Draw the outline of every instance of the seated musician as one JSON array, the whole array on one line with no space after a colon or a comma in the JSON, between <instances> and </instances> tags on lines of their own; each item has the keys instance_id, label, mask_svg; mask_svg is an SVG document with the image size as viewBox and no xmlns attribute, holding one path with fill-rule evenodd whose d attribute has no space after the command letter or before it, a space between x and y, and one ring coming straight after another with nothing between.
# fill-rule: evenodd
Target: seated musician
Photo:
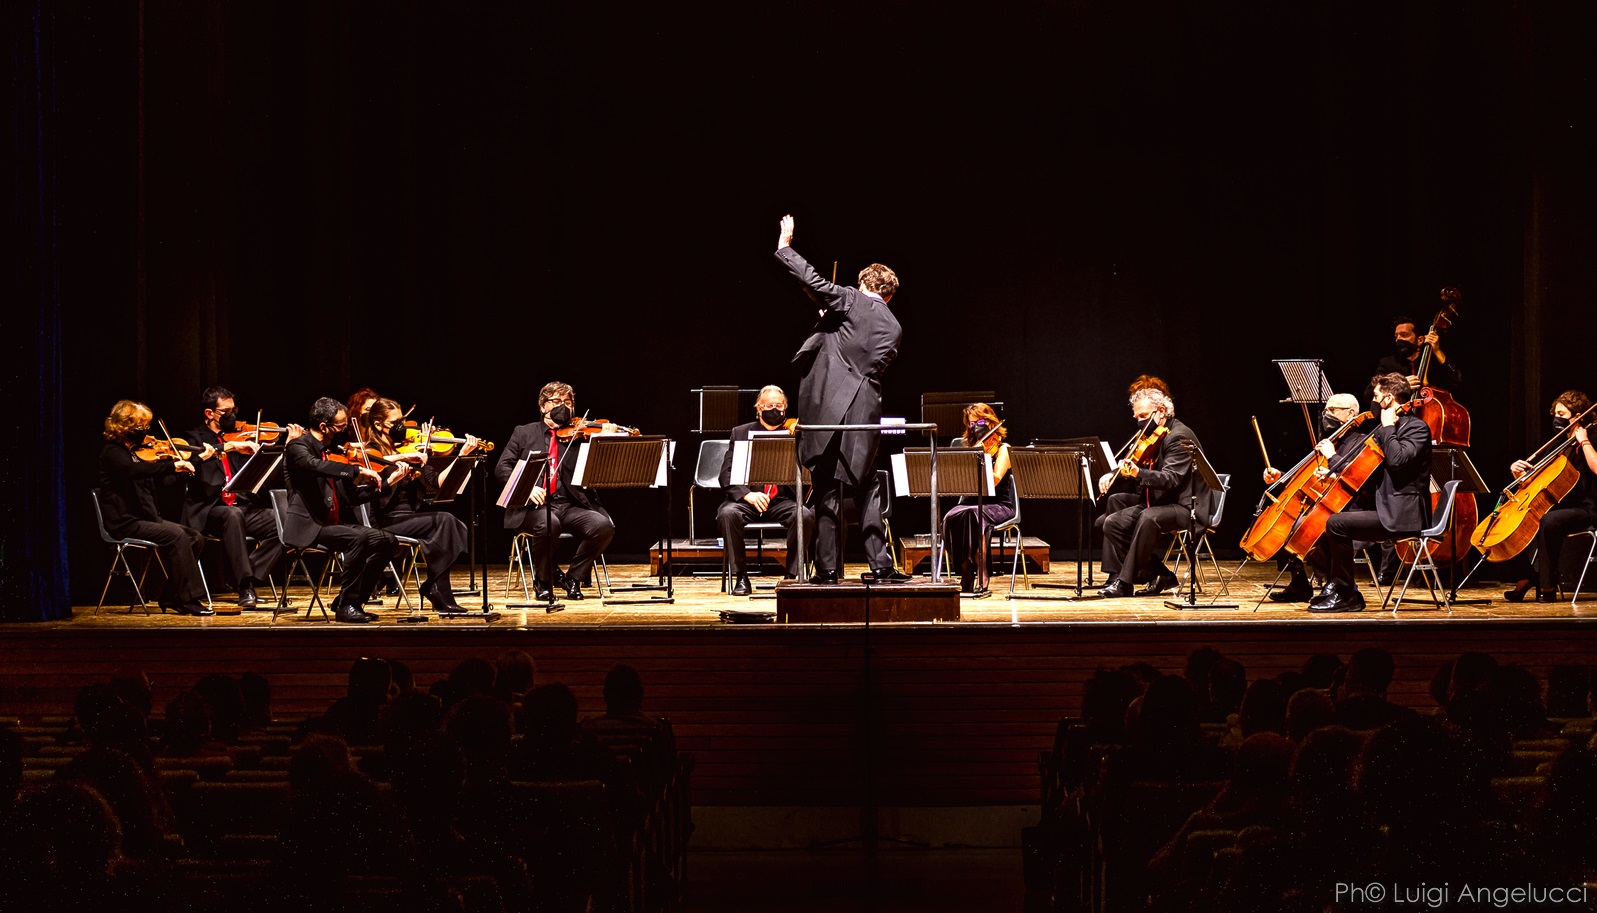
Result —
<instances>
[{"instance_id":1,"label":"seated musician","mask_svg":"<svg viewBox=\"0 0 1597 913\"><path fill-rule=\"evenodd\" d=\"M1352 394L1338 393L1328 397L1320 422L1320 433L1322 438L1315 448L1324 459L1334 462L1338 457L1349 458L1362 447L1363 436L1351 430L1333 444L1328 438L1358 414L1358 400ZM1302 561L1283 548L1277 555L1278 567L1290 572L1290 581L1285 587L1269 594L1270 600L1280 602L1308 602L1315 594ZM1273 485L1283 476L1282 471L1274 467L1265 467L1263 479L1267 485Z\"/></svg>"},{"instance_id":2,"label":"seated musician","mask_svg":"<svg viewBox=\"0 0 1597 913\"><path fill-rule=\"evenodd\" d=\"M374 468L329 460L328 440L349 430L348 409L334 398L321 397L312 405L306 433L290 441L284 451L289 484L287 510L282 519L285 546L297 548L319 545L343 554L342 586L334 601L334 619L344 623L365 623L377 620L377 615L362 610L398 547L391 533L359 524L353 513L355 504L375 498L385 478ZM389 478L396 478L400 470L395 468Z\"/></svg>"},{"instance_id":3,"label":"seated musician","mask_svg":"<svg viewBox=\"0 0 1597 913\"><path fill-rule=\"evenodd\" d=\"M728 446L718 478L728 498L718 509L717 518L732 582L731 595L744 596L751 594L751 586L745 570L745 525L750 522L780 522L787 528L787 562L785 579L796 579L799 567L796 520L801 509L807 546L812 545L815 538L814 512L809 508L800 508L795 486L766 485L758 489L731 484L734 447ZM785 425L788 403L784 390L771 384L761 390L755 405L756 421L738 425L730 433L730 442L749 440L754 431L783 431L790 434Z\"/></svg>"},{"instance_id":4,"label":"seated musician","mask_svg":"<svg viewBox=\"0 0 1597 913\"><path fill-rule=\"evenodd\" d=\"M158 510L158 488L181 484L179 477L194 474L194 464L169 453L158 459L146 460L135 455L149 433L154 415L146 405L132 400L119 400L104 420L102 434L105 439L98 461L98 481L102 513L107 533L115 537L144 539L157 543L158 553L168 576L158 601L161 608L188 615L210 616L214 611L202 602L205 592L198 561L205 541L200 533L184 525L162 519ZM195 458L209 454L202 451Z\"/></svg>"},{"instance_id":5,"label":"seated musician","mask_svg":"<svg viewBox=\"0 0 1597 913\"><path fill-rule=\"evenodd\" d=\"M530 452L547 452L549 465L554 467L555 485L549 486L547 481L532 490L532 506L507 509L504 524L506 529L532 534L534 578L538 599L548 599L551 586L563 586L567 599L583 600L581 585L588 580L593 565L614 537L614 524L593 493L571 484L576 464L575 456L579 440L560 441L560 434L578 424L572 386L558 381L545 384L538 397L541 420L515 428L494 470L501 485L507 481L521 457ZM562 532L570 533L577 541L577 552L563 576L545 580L546 569L552 567L552 549ZM552 528L546 528L546 514L552 514ZM541 508L547 498L551 502L549 511ZM616 431L615 425L606 425L605 432Z\"/></svg>"},{"instance_id":6,"label":"seated musician","mask_svg":"<svg viewBox=\"0 0 1597 913\"><path fill-rule=\"evenodd\" d=\"M268 608L260 606L256 587L268 580L285 553L276 533L276 521L266 497L246 492L228 493L222 489L257 450L254 441L223 441L223 436L235 432L239 422L233 393L222 386L212 386L202 393L203 422L186 433L188 441L213 448L214 456L197 462L195 473L189 479L182 515L182 523L221 542L225 580L238 594L237 604L243 609ZM297 425L288 426L289 440L305 431ZM245 537L255 538L258 546L251 552Z\"/></svg>"},{"instance_id":7,"label":"seated musician","mask_svg":"<svg viewBox=\"0 0 1597 913\"><path fill-rule=\"evenodd\" d=\"M1151 466L1126 461L1099 480L1100 491L1109 491L1101 524L1103 532L1102 563L1110 582L1099 591L1104 598L1132 596L1134 583L1148 582L1135 596L1157 596L1177 586L1176 577L1155 555L1160 536L1190 527L1192 498L1196 497L1197 522L1202 528L1211 517L1213 494L1194 470L1193 451L1200 445L1190 427L1174 418L1174 400L1157 388L1148 385L1132 393L1129 400L1136 423L1149 435L1157 426L1169 429L1150 454Z\"/></svg>"},{"instance_id":8,"label":"seated musician","mask_svg":"<svg viewBox=\"0 0 1597 913\"><path fill-rule=\"evenodd\" d=\"M942 524L942 541L949 552L951 565L960 573L962 593L983 595L989 592L989 548L993 528L1015 516L1016 495L1013 478L1010 474L1010 446L1004 441L1007 431L990 405L983 403L974 403L965 407L963 414L965 433L954 441L954 446L982 447L992 454L992 470L995 495L986 499L964 496L944 516Z\"/></svg>"},{"instance_id":9,"label":"seated musician","mask_svg":"<svg viewBox=\"0 0 1597 913\"><path fill-rule=\"evenodd\" d=\"M374 462L381 461L401 471L396 479L384 470L385 483L382 494L372 502L374 525L394 535L419 539L428 572L419 589L436 611L447 614L466 612L454 599L449 570L467 550L468 532L465 523L449 512L431 509L424 499L439 488L439 472L428 450L418 446L405 453L398 449L407 442L402 408L393 399L377 398L357 427L368 456ZM457 456L465 456L477 450L477 439L469 435Z\"/></svg>"},{"instance_id":10,"label":"seated musician","mask_svg":"<svg viewBox=\"0 0 1597 913\"><path fill-rule=\"evenodd\" d=\"M1576 423L1564 447L1566 456L1579 472L1579 480L1558 505L1542 516L1538 531L1529 551L1535 551L1534 568L1538 602L1551 602L1557 599L1561 550L1566 536L1586 531L1597 525L1597 446L1589 439L1588 428ZM1591 400L1581 391L1569 390L1560 394L1553 403L1550 412L1555 432L1564 432L1570 428L1571 421L1591 407ZM1533 581L1527 577L1519 580L1514 588L1503 594L1508 601L1521 602ZM1512 463L1511 471L1515 478L1521 478L1534 467L1524 459Z\"/></svg>"},{"instance_id":11,"label":"seated musician","mask_svg":"<svg viewBox=\"0 0 1597 913\"><path fill-rule=\"evenodd\" d=\"M1354 577L1355 540L1365 542L1391 541L1414 535L1431 523L1430 477L1431 437L1428 425L1417 415L1398 413L1399 406L1410 398L1411 388L1405 375L1394 372L1372 378L1374 407L1380 411L1380 426L1372 435L1383 451L1382 463L1362 485L1360 492L1374 491L1374 510L1355 509L1353 504L1327 519L1325 530L1308 560L1328 580L1320 594L1308 604L1310 613L1358 612L1365 606Z\"/></svg>"}]
</instances>

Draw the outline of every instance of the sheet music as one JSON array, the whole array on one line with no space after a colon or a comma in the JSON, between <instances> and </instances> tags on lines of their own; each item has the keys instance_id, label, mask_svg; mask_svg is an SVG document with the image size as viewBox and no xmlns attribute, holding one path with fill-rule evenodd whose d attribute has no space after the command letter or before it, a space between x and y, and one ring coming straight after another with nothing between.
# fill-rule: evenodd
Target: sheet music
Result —
<instances>
[{"instance_id":1,"label":"sheet music","mask_svg":"<svg viewBox=\"0 0 1597 913\"><path fill-rule=\"evenodd\" d=\"M907 423L907 418L903 417L896 417L882 416L879 423L883 425L903 425ZM891 429L883 428L880 433L884 435L904 435L906 432L902 429Z\"/></svg>"},{"instance_id":2,"label":"sheet music","mask_svg":"<svg viewBox=\"0 0 1597 913\"><path fill-rule=\"evenodd\" d=\"M513 494L521 484L522 478L528 467L528 460L524 458L518 461L496 501L499 507L508 509L526 506L526 502L519 504L510 503ZM528 500L530 500L530 490Z\"/></svg>"},{"instance_id":3,"label":"sheet music","mask_svg":"<svg viewBox=\"0 0 1597 913\"><path fill-rule=\"evenodd\" d=\"M657 488L666 487L670 461L674 457L675 441L665 442L661 449L661 457L658 467L654 484L650 487Z\"/></svg>"},{"instance_id":4,"label":"sheet music","mask_svg":"<svg viewBox=\"0 0 1597 913\"><path fill-rule=\"evenodd\" d=\"M750 469L750 459L752 448L752 440L737 440L733 444L732 464L729 485L747 486Z\"/></svg>"},{"instance_id":5,"label":"sheet music","mask_svg":"<svg viewBox=\"0 0 1597 913\"><path fill-rule=\"evenodd\" d=\"M906 456L902 451L891 455L890 459L895 493L899 496L908 497L910 489L908 477Z\"/></svg>"},{"instance_id":6,"label":"sheet music","mask_svg":"<svg viewBox=\"0 0 1597 913\"><path fill-rule=\"evenodd\" d=\"M1100 440L1099 444L1106 463L1111 468L1115 467L1118 463L1107 441Z\"/></svg>"}]
</instances>

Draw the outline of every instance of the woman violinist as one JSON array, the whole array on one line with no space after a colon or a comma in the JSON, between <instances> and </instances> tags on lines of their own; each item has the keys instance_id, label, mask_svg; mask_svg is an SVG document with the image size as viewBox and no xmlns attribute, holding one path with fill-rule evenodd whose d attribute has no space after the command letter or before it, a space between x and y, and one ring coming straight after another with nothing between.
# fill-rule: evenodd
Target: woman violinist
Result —
<instances>
[{"instance_id":1,"label":"woman violinist","mask_svg":"<svg viewBox=\"0 0 1597 913\"><path fill-rule=\"evenodd\" d=\"M162 447L166 442L148 438L154 413L144 404L130 400L119 400L102 423L104 441L98 463L100 502L106 530L113 537L142 539L155 542L168 577L159 602L160 607L188 615L209 616L215 612L202 602L205 592L199 562L205 539L199 532L181 524L163 519L157 508L158 486L181 484L178 477L192 475L195 466L184 455ZM199 458L210 456L208 448Z\"/></svg>"},{"instance_id":2,"label":"woman violinist","mask_svg":"<svg viewBox=\"0 0 1597 913\"><path fill-rule=\"evenodd\" d=\"M466 611L455 602L450 579L450 568L466 552L468 537L466 525L451 513L429 509L423 501L427 492L437 490L439 475L428 447L417 447L413 452L401 453L398 448L407 440L402 408L393 400L378 397L356 427L368 459L374 462L383 461L394 468L384 472L383 493L374 503L374 524L388 533L420 540L427 567L427 577L421 582L420 591L439 613L460 613ZM458 456L466 456L478 448L477 439L468 435Z\"/></svg>"},{"instance_id":3,"label":"woman violinist","mask_svg":"<svg viewBox=\"0 0 1597 913\"><path fill-rule=\"evenodd\" d=\"M1010 474L1010 447L1004 440L1007 434L991 405L975 402L965 407L963 417L965 430L963 436L954 440L954 446L982 447L992 459L992 481L995 488L995 496L978 504L977 498L966 496L945 514L942 523L942 539L950 553L952 566L958 569L961 579L961 592L980 596L989 592L989 547L992 529L1015 516L1016 496L1013 478Z\"/></svg>"},{"instance_id":4,"label":"woman violinist","mask_svg":"<svg viewBox=\"0 0 1597 913\"><path fill-rule=\"evenodd\" d=\"M1586 394L1577 390L1567 390L1557 397L1550 408L1555 432L1568 435L1567 443L1560 448L1579 473L1578 481L1557 505L1542 516L1532 547L1535 554L1534 565L1537 602L1553 602L1557 597L1560 555L1564 539L1569 535L1587 531L1597 524L1597 447L1590 439L1587 428L1582 424L1571 425L1571 420L1590 409L1592 402ZM1518 579L1514 588L1503 594L1511 602L1522 601L1532 582L1531 576ZM1534 466L1526 460L1518 460L1510 466L1515 479L1523 477ZM1525 559L1515 557L1522 570L1527 570Z\"/></svg>"}]
</instances>

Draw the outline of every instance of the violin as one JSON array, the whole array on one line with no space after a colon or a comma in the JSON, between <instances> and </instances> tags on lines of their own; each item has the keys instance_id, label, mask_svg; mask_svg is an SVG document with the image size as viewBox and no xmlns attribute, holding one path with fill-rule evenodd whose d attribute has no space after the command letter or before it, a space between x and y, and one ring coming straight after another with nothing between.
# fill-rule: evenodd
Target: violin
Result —
<instances>
[{"instance_id":1,"label":"violin","mask_svg":"<svg viewBox=\"0 0 1597 913\"><path fill-rule=\"evenodd\" d=\"M999 428L1003 426L1005 420L1001 420L987 431L975 446L981 448L988 456L996 456L1003 443L1003 439L997 434Z\"/></svg>"},{"instance_id":2,"label":"violin","mask_svg":"<svg viewBox=\"0 0 1597 913\"><path fill-rule=\"evenodd\" d=\"M441 427L433 428L430 434L426 435L425 443L421 440L425 435L411 423L407 421L406 434L406 442L396 448L398 453L414 453L426 449L435 454L446 455L452 452L457 445L465 445L468 439L455 436L449 429ZM476 443L478 449L484 452L492 451L495 447L494 442L478 439Z\"/></svg>"},{"instance_id":3,"label":"violin","mask_svg":"<svg viewBox=\"0 0 1597 913\"><path fill-rule=\"evenodd\" d=\"M134 447L132 452L136 458L146 462L153 462L161 460L173 460L190 461L196 453L195 448L184 439L180 438L171 441L152 435L147 435L144 441Z\"/></svg>"},{"instance_id":4,"label":"violin","mask_svg":"<svg viewBox=\"0 0 1597 913\"><path fill-rule=\"evenodd\" d=\"M1131 477L1130 467L1152 468L1155 464L1158 452L1158 445L1169 432L1168 425L1157 425L1138 439L1120 463L1119 472L1122 476Z\"/></svg>"},{"instance_id":5,"label":"violin","mask_svg":"<svg viewBox=\"0 0 1597 913\"><path fill-rule=\"evenodd\" d=\"M346 442L342 447L342 452L331 450L325 452L324 457L330 462L350 465L371 470L377 473L377 467L373 465L366 452L364 445L354 442Z\"/></svg>"},{"instance_id":6,"label":"violin","mask_svg":"<svg viewBox=\"0 0 1597 913\"><path fill-rule=\"evenodd\" d=\"M562 444L575 440L585 441L593 435L605 433L606 426L612 426L617 432L631 436L638 436L642 434L639 428L617 424L606 419L581 419L569 426L556 431L556 437Z\"/></svg>"},{"instance_id":7,"label":"violin","mask_svg":"<svg viewBox=\"0 0 1597 913\"><path fill-rule=\"evenodd\" d=\"M275 443L279 440L280 436L289 430L285 427L273 425L255 424L239 422L235 431L222 434L220 438L224 443L233 442L245 442L266 445Z\"/></svg>"},{"instance_id":8,"label":"violin","mask_svg":"<svg viewBox=\"0 0 1597 913\"><path fill-rule=\"evenodd\" d=\"M1567 453L1575 429L1597 409L1594 405L1572 419L1569 425L1544 444L1526 460L1532 464L1531 468L1504 488L1490 515L1477 527L1470 544L1482 553L1485 560L1493 563L1509 560L1523 551L1535 538L1543 516L1552 509L1578 484L1580 472Z\"/></svg>"}]
</instances>

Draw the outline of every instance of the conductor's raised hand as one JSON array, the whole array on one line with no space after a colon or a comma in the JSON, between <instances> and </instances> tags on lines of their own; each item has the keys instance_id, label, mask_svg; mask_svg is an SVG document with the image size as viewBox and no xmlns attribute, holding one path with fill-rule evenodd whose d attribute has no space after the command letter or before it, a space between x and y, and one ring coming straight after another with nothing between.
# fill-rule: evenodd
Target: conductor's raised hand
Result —
<instances>
[{"instance_id":1,"label":"conductor's raised hand","mask_svg":"<svg viewBox=\"0 0 1597 913\"><path fill-rule=\"evenodd\" d=\"M783 216L780 222L778 249L786 248L790 246L794 235L795 221L793 215L789 214Z\"/></svg>"}]
</instances>

